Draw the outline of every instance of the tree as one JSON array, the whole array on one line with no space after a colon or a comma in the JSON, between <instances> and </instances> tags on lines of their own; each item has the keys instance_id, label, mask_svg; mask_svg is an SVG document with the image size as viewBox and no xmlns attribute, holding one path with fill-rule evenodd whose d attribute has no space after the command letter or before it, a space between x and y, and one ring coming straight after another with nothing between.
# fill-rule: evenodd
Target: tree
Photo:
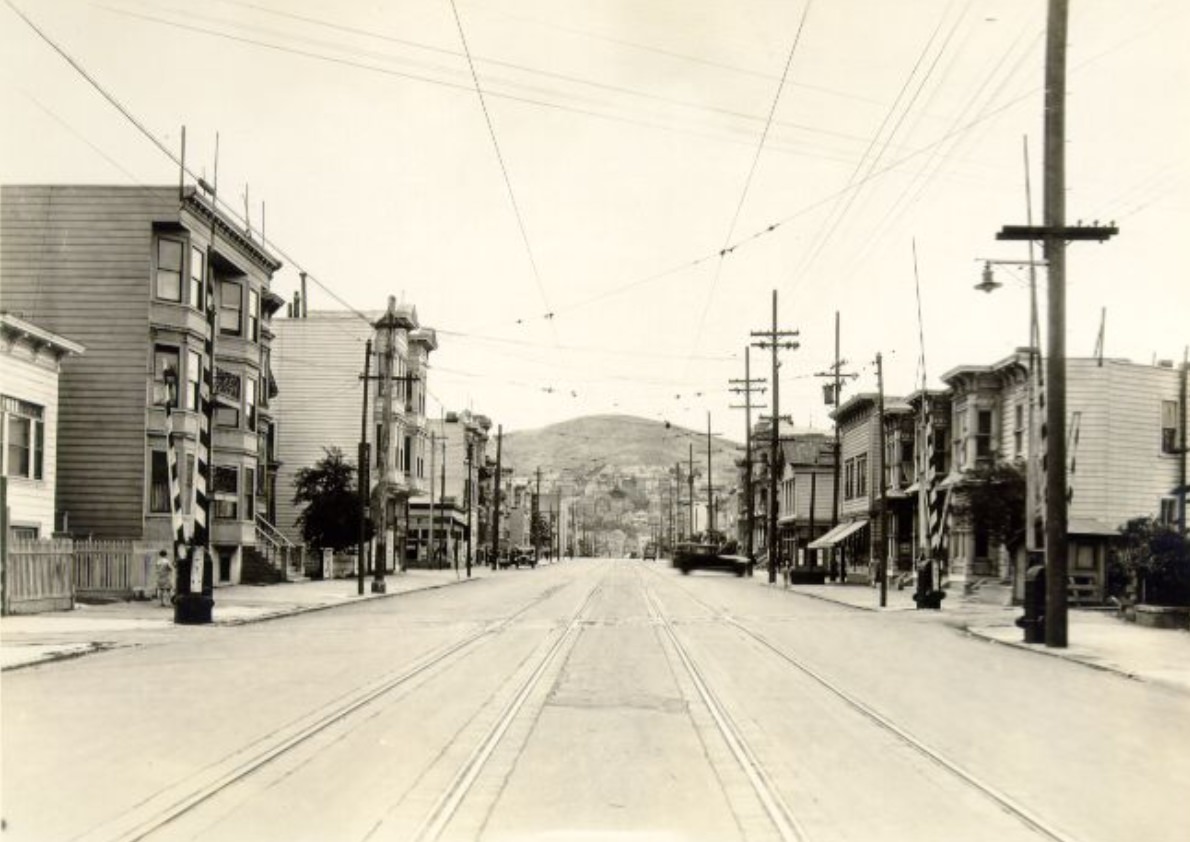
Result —
<instances>
[{"instance_id":1,"label":"tree","mask_svg":"<svg viewBox=\"0 0 1190 842\"><path fill-rule=\"evenodd\" d=\"M1120 529L1121 539L1109 562L1109 590L1116 596L1128 591L1142 603L1174 605L1185 605L1190 594L1190 542L1173 528L1159 523L1149 516L1130 520Z\"/></svg>"},{"instance_id":2,"label":"tree","mask_svg":"<svg viewBox=\"0 0 1190 842\"><path fill-rule=\"evenodd\" d=\"M991 464L979 466L966 472L964 476L963 494L952 503L951 511L957 522L967 525L975 532L985 532L991 542L1002 544L1012 556L1023 544L1026 536L1025 527L1026 482L1023 468L1014 462L1000 461Z\"/></svg>"},{"instance_id":3,"label":"tree","mask_svg":"<svg viewBox=\"0 0 1190 842\"><path fill-rule=\"evenodd\" d=\"M305 543L317 549L330 549L337 552L356 544L359 537L359 516L361 500L354 482L356 467L345 460L339 448L324 449L325 457L312 466L299 470L294 481L295 492L293 503L306 506L295 522L300 526ZM370 540L374 532L370 519L366 524L365 540Z\"/></svg>"}]
</instances>

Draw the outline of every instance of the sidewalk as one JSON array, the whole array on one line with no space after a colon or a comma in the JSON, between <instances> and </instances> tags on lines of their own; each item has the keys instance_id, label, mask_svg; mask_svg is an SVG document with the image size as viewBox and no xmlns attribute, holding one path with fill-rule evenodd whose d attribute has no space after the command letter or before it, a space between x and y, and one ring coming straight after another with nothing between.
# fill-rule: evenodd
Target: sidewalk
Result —
<instances>
[{"instance_id":1,"label":"sidewalk","mask_svg":"<svg viewBox=\"0 0 1190 842\"><path fill-rule=\"evenodd\" d=\"M870 585L789 585L786 590L800 595L874 612L915 612L915 618L946 623L982 639L1047 656L1059 658L1190 693L1190 632L1183 630L1162 630L1143 627L1120 619L1111 611L1071 608L1068 614L1068 646L1062 650L1023 642L1023 631L1014 624L1022 608L1008 604L1008 594L1002 589L991 589L987 592L968 596L950 589L939 611L916 611L912 590L888 589L886 608L879 607L879 591Z\"/></svg>"},{"instance_id":2,"label":"sidewalk","mask_svg":"<svg viewBox=\"0 0 1190 842\"><path fill-rule=\"evenodd\" d=\"M156 600L121 602L98 605L79 604L71 611L0 617L0 669L4 671L119 647L138 645L163 640L196 627L174 625L172 606L161 606ZM215 588L212 626L235 626L336 607L350 603L468 582L464 570L414 570L386 575L386 594L371 594L371 578L365 580L363 596L358 595L357 579L311 580L271 585L234 585ZM490 574L486 566L472 568L472 580Z\"/></svg>"}]
</instances>

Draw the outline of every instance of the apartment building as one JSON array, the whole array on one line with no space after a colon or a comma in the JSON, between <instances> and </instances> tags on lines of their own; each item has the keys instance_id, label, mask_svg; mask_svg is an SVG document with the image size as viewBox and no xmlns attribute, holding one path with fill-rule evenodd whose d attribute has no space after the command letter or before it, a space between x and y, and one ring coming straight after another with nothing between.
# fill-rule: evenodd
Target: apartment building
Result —
<instances>
[{"instance_id":1,"label":"apartment building","mask_svg":"<svg viewBox=\"0 0 1190 842\"><path fill-rule=\"evenodd\" d=\"M293 502L294 480L299 470L313 466L333 448L339 449L347 461L358 468L361 428L366 428L370 446L369 500L383 480L387 490L387 532L383 565L388 572L399 568L406 557L410 499L428 495L430 446L425 414L428 358L437 347L436 332L420 325L415 307L394 304L392 312L392 395L391 428L385 452L383 431L386 396L382 376L390 316L386 311L298 311L293 318L279 319L275 324L274 364L282 390L276 409L279 426L277 439L278 469L277 527L295 544L303 541L297 521L302 508ZM366 389L368 410L366 423L362 414ZM365 360L369 339L372 343L370 360ZM366 366L370 373L366 385L362 379ZM381 470L387 464L387 477Z\"/></svg>"},{"instance_id":2,"label":"apartment building","mask_svg":"<svg viewBox=\"0 0 1190 842\"><path fill-rule=\"evenodd\" d=\"M206 194L192 187L72 185L41 186L7 185L0 189L0 276L0 308L87 347L87 353L62 359L59 390L58 465L55 507L59 529L72 535L127 539L168 547L172 538L165 435L166 403L170 404L181 481L184 522L193 526L195 470L200 424L200 391L207 347L213 349L214 402L211 450L211 539L216 583L239 582L245 552L257 549L276 502L273 409L277 383L271 375L272 316L284 303L269 287L281 263ZM213 327L205 313L208 293L215 307Z\"/></svg>"}]
</instances>

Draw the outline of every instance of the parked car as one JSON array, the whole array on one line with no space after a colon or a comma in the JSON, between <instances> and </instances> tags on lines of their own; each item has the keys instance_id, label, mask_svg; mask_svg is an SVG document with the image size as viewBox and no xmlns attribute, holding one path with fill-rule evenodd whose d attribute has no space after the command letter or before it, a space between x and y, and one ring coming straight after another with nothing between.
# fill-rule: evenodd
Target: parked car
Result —
<instances>
[{"instance_id":1,"label":"parked car","mask_svg":"<svg viewBox=\"0 0 1190 842\"><path fill-rule=\"evenodd\" d=\"M702 543L684 542L675 546L674 564L685 576L693 570L718 570L732 573L741 577L748 573L749 561L746 557L720 552L720 545L712 543Z\"/></svg>"}]
</instances>

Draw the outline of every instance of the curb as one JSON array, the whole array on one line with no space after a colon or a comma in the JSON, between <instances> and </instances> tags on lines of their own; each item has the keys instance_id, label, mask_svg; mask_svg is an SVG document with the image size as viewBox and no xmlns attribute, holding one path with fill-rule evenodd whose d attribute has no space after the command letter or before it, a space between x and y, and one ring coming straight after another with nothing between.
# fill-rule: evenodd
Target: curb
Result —
<instances>
[{"instance_id":1,"label":"curb","mask_svg":"<svg viewBox=\"0 0 1190 842\"><path fill-rule=\"evenodd\" d=\"M1105 664L1092 662L1065 652L1051 649L1039 644L1028 644L1022 641L1005 641L981 632L977 628L969 626L963 626L962 631L970 637L1010 648L1046 656L1100 671L1113 674L1131 680L1143 683L1153 683L1136 674L1117 667Z\"/></svg>"},{"instance_id":2,"label":"curb","mask_svg":"<svg viewBox=\"0 0 1190 842\"><path fill-rule=\"evenodd\" d=\"M348 602L319 604L294 607L265 615L211 622L207 627L230 628L272 621L284 618L334 609L370 601L397 597L445 588L479 580L479 578L464 579L434 584L425 587L382 594L373 594ZM0 672L6 673L63 661L76 659L95 654L120 648L129 648L140 644L114 644L103 641L88 641L79 645L85 648L48 654L43 658L0 668Z\"/></svg>"},{"instance_id":3,"label":"curb","mask_svg":"<svg viewBox=\"0 0 1190 842\"><path fill-rule=\"evenodd\" d=\"M368 601L375 601L445 588L479 580L475 578L465 579L430 585L426 587L381 594L366 594L352 601L301 606L255 617L232 619L221 621L213 621L210 625L220 627L234 627L266 622L293 616L330 610L353 605L358 605Z\"/></svg>"}]
</instances>

